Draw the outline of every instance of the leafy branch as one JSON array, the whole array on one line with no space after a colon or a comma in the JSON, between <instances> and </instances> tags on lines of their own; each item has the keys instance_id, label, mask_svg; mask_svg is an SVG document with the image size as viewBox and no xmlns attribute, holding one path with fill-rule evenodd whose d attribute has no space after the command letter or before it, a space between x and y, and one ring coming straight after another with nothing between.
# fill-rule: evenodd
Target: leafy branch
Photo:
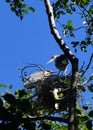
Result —
<instances>
[{"instance_id":1,"label":"leafy branch","mask_svg":"<svg viewBox=\"0 0 93 130\"><path fill-rule=\"evenodd\" d=\"M64 119L60 117L48 116L33 116L33 117L29 115L27 116L29 117L31 121L44 120L56 121L66 123L68 123L68 119Z\"/></svg>"}]
</instances>

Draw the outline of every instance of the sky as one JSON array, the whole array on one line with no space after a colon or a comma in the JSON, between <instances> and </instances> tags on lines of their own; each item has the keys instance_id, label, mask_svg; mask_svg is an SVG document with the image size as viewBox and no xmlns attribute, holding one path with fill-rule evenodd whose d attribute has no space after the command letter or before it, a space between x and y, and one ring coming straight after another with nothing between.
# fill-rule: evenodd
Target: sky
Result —
<instances>
[{"instance_id":1,"label":"sky","mask_svg":"<svg viewBox=\"0 0 93 130\"><path fill-rule=\"evenodd\" d=\"M52 44L55 42L52 36L51 36L48 23L45 10L43 4L44 3L40 1L38 7L38 2L33 0L32 2L34 7L34 3L35 5L36 9L36 13L29 13L29 15L25 15L24 19L21 22L20 20L10 9L8 4L4 2L5 1L0 2L0 26L0 47L1 45L0 58L1 62L0 63L0 83L7 85L7 86L11 84L13 85L13 89L15 89L15 90L23 87L23 85L20 78L20 72L17 68L19 67L29 65L25 63L31 63L40 64L45 67L46 66L47 68L47 62L50 58L50 57L56 53L59 53L59 48L56 44ZM42 12L43 10L43 14Z\"/></svg>"},{"instance_id":2,"label":"sky","mask_svg":"<svg viewBox=\"0 0 93 130\"><path fill-rule=\"evenodd\" d=\"M39 64L46 68L47 69L55 71L57 71L53 63L49 64L47 64L47 62L50 58L52 56L56 54L60 54L63 53L59 47L51 34L49 26L45 8L43 2L38 0L32 0L31 3L32 1L31 5L35 8L36 8L36 12L34 13L30 13L30 11L28 15L25 15L24 19L22 21L10 10L9 6L6 2L2 1L0 3L0 83L5 85L8 86L11 84L13 85L13 90L24 88L23 84L20 78L20 72L17 68L22 67L28 65L27 63ZM90 55L93 50L89 50L87 54L83 54L80 50L76 55L78 58L79 56L80 63L79 61L80 66L85 58L88 59ZM68 38L68 45L71 49L74 53L74 51L70 45L70 42ZM83 34L82 31L80 35L80 33L77 35L79 39ZM75 19L74 19L74 23L79 22ZM27 0L28 3L29 0ZM74 16L75 18L77 17L75 16ZM66 20L65 17L64 20Z\"/></svg>"}]
</instances>

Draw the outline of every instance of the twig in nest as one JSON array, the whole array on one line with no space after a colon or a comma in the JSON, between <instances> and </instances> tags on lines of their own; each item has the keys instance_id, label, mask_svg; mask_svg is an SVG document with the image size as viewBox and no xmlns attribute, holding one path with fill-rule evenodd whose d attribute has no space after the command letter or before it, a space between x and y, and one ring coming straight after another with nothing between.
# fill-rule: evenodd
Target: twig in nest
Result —
<instances>
[{"instance_id":1,"label":"twig in nest","mask_svg":"<svg viewBox=\"0 0 93 130\"><path fill-rule=\"evenodd\" d=\"M29 64L29 65L22 68L21 71L21 77L23 81L24 79L24 70L26 70L28 68L35 68L41 71L44 71L45 69L39 65L37 64Z\"/></svg>"}]
</instances>

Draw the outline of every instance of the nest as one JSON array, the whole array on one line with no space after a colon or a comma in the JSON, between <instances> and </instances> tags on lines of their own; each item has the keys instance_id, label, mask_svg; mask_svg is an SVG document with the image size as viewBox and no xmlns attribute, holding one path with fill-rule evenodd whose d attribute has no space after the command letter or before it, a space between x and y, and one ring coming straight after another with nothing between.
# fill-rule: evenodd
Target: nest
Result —
<instances>
[{"instance_id":1,"label":"nest","mask_svg":"<svg viewBox=\"0 0 93 130\"><path fill-rule=\"evenodd\" d=\"M30 88L28 89L34 90L33 93L33 98L30 100L35 100L35 104L37 108L38 105L38 107L42 107L49 110L54 110L52 111L57 110L61 111L63 110L67 110L70 99L71 98L73 98L73 96L69 95L70 91L71 80L71 76L65 76L67 77L61 76L55 73L48 70L42 69L41 69L39 65L38 69L39 67L39 72L35 73L34 77L33 79L33 74L32 74L26 78L23 75L25 69L22 70L22 80L24 83L25 88ZM62 97L58 99L56 99L54 93L52 92L56 89L58 89L57 95L62 95ZM37 76L37 73L40 74L42 73L42 76L38 78L36 77L35 79L35 76ZM49 72L49 75L44 75L46 74L42 72ZM36 67L38 66L35 66L31 64L29 67ZM28 68L28 67L24 67L27 68ZM57 104L57 109L56 107Z\"/></svg>"},{"instance_id":2,"label":"nest","mask_svg":"<svg viewBox=\"0 0 93 130\"><path fill-rule=\"evenodd\" d=\"M52 75L48 77L43 81L43 85L42 83L38 91L41 93L38 95L38 100L42 106L43 104L44 106L49 108L50 109L55 109L55 105L57 102L58 106L58 109L65 110L63 109L67 110L67 108L69 100L70 82L71 84L70 79L70 77L69 76L65 77L63 77L56 75ZM63 96L62 98L56 99L55 98L53 92L56 88L57 89L59 90L58 93L58 94L62 94Z\"/></svg>"}]
</instances>

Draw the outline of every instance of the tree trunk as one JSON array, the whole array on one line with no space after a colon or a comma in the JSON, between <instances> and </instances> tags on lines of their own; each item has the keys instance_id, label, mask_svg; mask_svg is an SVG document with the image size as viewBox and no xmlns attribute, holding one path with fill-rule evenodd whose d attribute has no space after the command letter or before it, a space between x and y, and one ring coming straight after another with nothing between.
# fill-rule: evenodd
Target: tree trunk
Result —
<instances>
[{"instance_id":1,"label":"tree trunk","mask_svg":"<svg viewBox=\"0 0 93 130\"><path fill-rule=\"evenodd\" d=\"M78 77L78 73L76 70L76 73L75 71L73 75L72 73L72 82L69 95L70 99L69 97L69 118L68 123L69 121L68 126L68 130L77 130L76 121L76 103L77 89L76 88L77 84L78 80L77 82ZM77 64L78 64L78 63L77 62Z\"/></svg>"},{"instance_id":2,"label":"tree trunk","mask_svg":"<svg viewBox=\"0 0 93 130\"><path fill-rule=\"evenodd\" d=\"M71 83L69 97L70 97L69 100L69 119L68 130L76 130L77 128L76 124L75 126L76 116L76 103L77 89L78 75L79 74L78 71L78 60L76 57L72 63L72 77L71 81L72 79Z\"/></svg>"},{"instance_id":3,"label":"tree trunk","mask_svg":"<svg viewBox=\"0 0 93 130\"><path fill-rule=\"evenodd\" d=\"M45 5L47 14L48 15L48 19L51 32L56 41L61 49L67 57L71 63L72 65L72 74L71 89L69 95L70 99L69 97L69 118L68 129L71 130L76 130L75 122L76 118L76 98L77 88L76 90L78 75L78 60L71 51L64 41L59 34L59 33L56 27L54 17L53 11L52 7L50 3L50 0L44 0Z\"/></svg>"}]
</instances>

